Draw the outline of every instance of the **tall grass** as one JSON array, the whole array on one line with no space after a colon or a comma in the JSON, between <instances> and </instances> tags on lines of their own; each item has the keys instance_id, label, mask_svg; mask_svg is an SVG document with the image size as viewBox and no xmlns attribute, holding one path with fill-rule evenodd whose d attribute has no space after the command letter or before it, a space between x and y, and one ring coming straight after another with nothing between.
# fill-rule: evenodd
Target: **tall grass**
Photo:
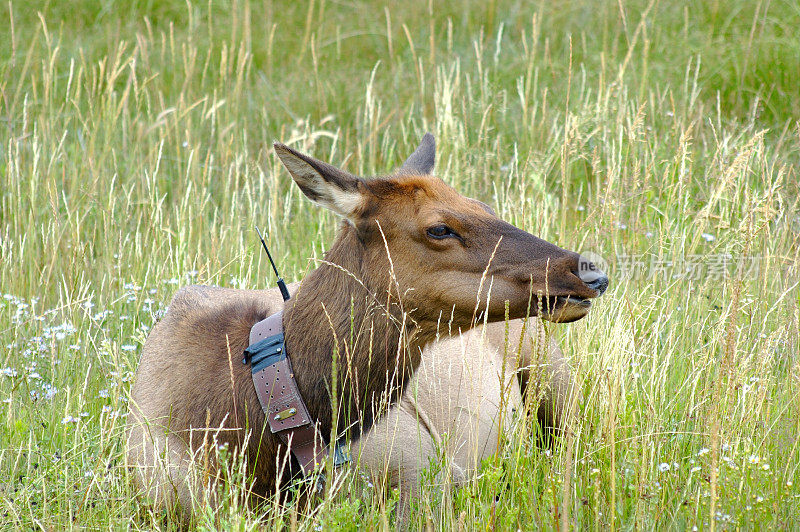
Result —
<instances>
[{"instance_id":1,"label":"tall grass","mask_svg":"<svg viewBox=\"0 0 800 532\"><path fill-rule=\"evenodd\" d=\"M574 420L551 450L540 449L524 423L476 480L453 492L426 488L410 520L420 527L470 528L792 528L800 519L800 412L798 350L798 199L800 8L788 1L521 3L499 1L459 3L408 2L401 8L316 1L305 3L205 3L161 2L7 3L0 7L0 185L0 522L10 529L174 527L170 517L148 507L128 480L121 440L127 394L144 338L179 285L196 282L260 288L273 281L251 235L253 223L265 226L286 278L301 278L332 240L337 221L303 199L268 148L276 138L363 175L389 171L429 129L440 141L437 174L459 190L493 205L504 219L565 247L598 253L610 263L611 287L586 320L554 327L575 373ZM198 523L209 528L390 526L395 498L347 472L336 494L317 507L270 505L258 513L242 507L236 497L245 481L230 483L220 514L201 510Z\"/></svg>"}]
</instances>

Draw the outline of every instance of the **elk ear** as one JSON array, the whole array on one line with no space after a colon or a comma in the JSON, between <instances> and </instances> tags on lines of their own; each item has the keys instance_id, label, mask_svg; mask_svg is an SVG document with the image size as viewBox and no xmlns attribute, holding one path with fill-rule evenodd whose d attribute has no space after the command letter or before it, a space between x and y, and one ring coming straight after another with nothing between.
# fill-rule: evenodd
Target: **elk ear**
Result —
<instances>
[{"instance_id":1,"label":"elk ear","mask_svg":"<svg viewBox=\"0 0 800 532\"><path fill-rule=\"evenodd\" d=\"M421 140L420 144L412 154L403 164L397 173L407 175L413 174L416 175L429 175L434 170L436 146L434 136L430 133L426 133Z\"/></svg>"},{"instance_id":2,"label":"elk ear","mask_svg":"<svg viewBox=\"0 0 800 532\"><path fill-rule=\"evenodd\" d=\"M276 142L273 146L277 155L303 193L311 200L350 220L363 204L364 197L359 190L360 179L327 163L323 162L301 153L285 145Z\"/></svg>"}]
</instances>

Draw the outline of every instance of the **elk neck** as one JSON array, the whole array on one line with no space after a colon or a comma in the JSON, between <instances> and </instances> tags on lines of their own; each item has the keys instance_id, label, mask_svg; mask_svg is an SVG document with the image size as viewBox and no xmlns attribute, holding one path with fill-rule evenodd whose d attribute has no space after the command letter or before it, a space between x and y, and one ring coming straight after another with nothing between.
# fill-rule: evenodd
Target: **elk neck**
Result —
<instances>
[{"instance_id":1,"label":"elk neck","mask_svg":"<svg viewBox=\"0 0 800 532\"><path fill-rule=\"evenodd\" d=\"M353 226L344 222L335 242L325 256L325 262L307 276L285 306L283 324L287 351L291 358L296 381L312 417L320 421L322 433L327 437L330 432L332 417L332 378L334 351L337 359L338 432L348 427L347 435L354 438L369 428L379 413L398 398L420 361L421 349L427 338L409 317L404 315L396 301L395 291L389 296L390 281L388 259L384 268L368 267L368 251Z\"/></svg>"}]
</instances>

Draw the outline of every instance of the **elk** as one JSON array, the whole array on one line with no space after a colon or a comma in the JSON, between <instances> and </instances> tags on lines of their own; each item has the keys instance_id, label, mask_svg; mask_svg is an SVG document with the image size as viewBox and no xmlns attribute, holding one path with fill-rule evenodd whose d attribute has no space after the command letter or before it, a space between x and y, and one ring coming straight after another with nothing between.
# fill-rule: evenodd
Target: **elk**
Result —
<instances>
[{"instance_id":1,"label":"elk","mask_svg":"<svg viewBox=\"0 0 800 532\"><path fill-rule=\"evenodd\" d=\"M581 257L502 221L483 203L464 197L432 174L436 142L429 133L397 173L365 180L276 142L273 150L306 197L343 218L336 238L320 265L294 288L292 297L283 304L278 290L240 290L203 286L184 287L175 294L165 315L147 337L131 393L127 430L127 460L143 493L160 506L174 507L188 516L200 490L194 464L212 431L217 445L225 445L244 456L253 495L269 496L291 476L290 468L279 468L282 444L265 426L265 417L253 386L250 368L240 362L252 325L282 309L285 343L300 393L323 435L330 434L334 421L348 439L366 433L381 414L380 402L395 403L420 363L423 348L443 333L441 328L465 332L481 318L489 322L538 315L554 321L571 322L585 316L603 284L595 277L587 278L579 267ZM334 358L340 371L335 383Z\"/></svg>"}]
</instances>

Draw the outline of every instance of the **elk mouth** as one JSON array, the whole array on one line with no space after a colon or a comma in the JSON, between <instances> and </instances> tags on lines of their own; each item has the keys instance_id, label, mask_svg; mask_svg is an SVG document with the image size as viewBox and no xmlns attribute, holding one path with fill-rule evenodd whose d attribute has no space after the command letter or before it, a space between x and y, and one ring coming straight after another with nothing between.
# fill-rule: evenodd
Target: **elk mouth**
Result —
<instances>
[{"instance_id":1,"label":"elk mouth","mask_svg":"<svg viewBox=\"0 0 800 532\"><path fill-rule=\"evenodd\" d=\"M576 296L556 296L556 304L561 304L562 306L575 305L585 308L590 308L592 304L589 299Z\"/></svg>"},{"instance_id":2,"label":"elk mouth","mask_svg":"<svg viewBox=\"0 0 800 532\"><path fill-rule=\"evenodd\" d=\"M573 295L566 296L555 296L546 298L542 311L541 317L549 321L561 323L566 323L576 321L587 315L592 304L589 299Z\"/></svg>"}]
</instances>

